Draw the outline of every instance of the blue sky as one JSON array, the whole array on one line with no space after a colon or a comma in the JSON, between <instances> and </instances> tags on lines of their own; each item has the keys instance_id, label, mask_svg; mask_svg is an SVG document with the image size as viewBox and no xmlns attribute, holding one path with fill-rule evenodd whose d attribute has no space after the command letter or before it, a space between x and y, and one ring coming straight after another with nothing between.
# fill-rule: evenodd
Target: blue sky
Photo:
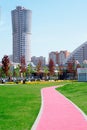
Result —
<instances>
[{"instance_id":1,"label":"blue sky","mask_svg":"<svg viewBox=\"0 0 87 130\"><path fill-rule=\"evenodd\" d=\"M18 5L24 6L26 8L32 10L32 28L31 47L31 56L41 56L41 55L48 58L48 53L52 51L54 51L67 50L71 52L84 42L87 41L87 0L0 0L0 61L5 54L9 55L12 54L12 34L11 15L11 10L15 9Z\"/></svg>"}]
</instances>

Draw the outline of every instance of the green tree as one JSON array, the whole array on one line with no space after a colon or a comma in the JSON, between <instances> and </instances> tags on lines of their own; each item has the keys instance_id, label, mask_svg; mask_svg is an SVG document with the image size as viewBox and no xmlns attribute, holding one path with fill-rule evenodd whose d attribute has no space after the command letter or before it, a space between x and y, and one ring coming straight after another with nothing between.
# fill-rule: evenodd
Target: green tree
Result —
<instances>
[{"instance_id":1,"label":"green tree","mask_svg":"<svg viewBox=\"0 0 87 130\"><path fill-rule=\"evenodd\" d=\"M6 77L6 76L1 66L0 71L0 77L4 77L2 78Z\"/></svg>"},{"instance_id":2,"label":"green tree","mask_svg":"<svg viewBox=\"0 0 87 130\"><path fill-rule=\"evenodd\" d=\"M26 75L29 77L32 73L33 72L33 68L31 64L28 64L26 71Z\"/></svg>"},{"instance_id":3,"label":"green tree","mask_svg":"<svg viewBox=\"0 0 87 130\"><path fill-rule=\"evenodd\" d=\"M44 66L43 68L45 79L47 79L47 74L48 76L49 71L47 66Z\"/></svg>"},{"instance_id":4,"label":"green tree","mask_svg":"<svg viewBox=\"0 0 87 130\"><path fill-rule=\"evenodd\" d=\"M2 77L2 67L0 67L0 77Z\"/></svg>"},{"instance_id":5,"label":"green tree","mask_svg":"<svg viewBox=\"0 0 87 130\"><path fill-rule=\"evenodd\" d=\"M13 73L13 77L20 77L20 66L18 65L15 69L14 67Z\"/></svg>"}]
</instances>

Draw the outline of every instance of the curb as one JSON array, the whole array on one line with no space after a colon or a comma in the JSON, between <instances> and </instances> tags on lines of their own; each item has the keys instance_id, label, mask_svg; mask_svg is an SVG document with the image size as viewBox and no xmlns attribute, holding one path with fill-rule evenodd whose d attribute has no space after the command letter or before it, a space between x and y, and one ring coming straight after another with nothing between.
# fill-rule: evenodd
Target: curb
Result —
<instances>
[{"instance_id":1,"label":"curb","mask_svg":"<svg viewBox=\"0 0 87 130\"><path fill-rule=\"evenodd\" d=\"M43 95L42 91L43 87L41 90L41 107L36 119L31 129L32 130L36 130L38 124L41 117L41 116L43 109Z\"/></svg>"}]
</instances>

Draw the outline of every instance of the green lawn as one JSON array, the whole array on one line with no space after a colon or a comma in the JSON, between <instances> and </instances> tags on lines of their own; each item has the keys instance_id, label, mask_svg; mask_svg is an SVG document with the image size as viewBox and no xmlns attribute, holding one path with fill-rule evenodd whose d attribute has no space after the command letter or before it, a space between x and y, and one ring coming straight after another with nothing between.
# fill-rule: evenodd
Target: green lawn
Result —
<instances>
[{"instance_id":1,"label":"green lawn","mask_svg":"<svg viewBox=\"0 0 87 130\"><path fill-rule=\"evenodd\" d=\"M69 84L67 84L64 86L56 89L59 91L72 101L83 110L86 115L87 115L87 82L73 82Z\"/></svg>"},{"instance_id":2,"label":"green lawn","mask_svg":"<svg viewBox=\"0 0 87 130\"><path fill-rule=\"evenodd\" d=\"M0 130L30 130L30 129L34 122L36 118L40 108L41 102L41 96L40 92L41 88L51 86L57 85L60 83L55 82L51 83L50 82L46 83L41 83L29 84L19 85L21 84L15 85L0 85Z\"/></svg>"},{"instance_id":3,"label":"green lawn","mask_svg":"<svg viewBox=\"0 0 87 130\"><path fill-rule=\"evenodd\" d=\"M45 83L41 83L29 84L7 85L0 85L0 130L30 130L36 118L40 108L41 102L41 92L40 94L41 88L51 86L56 86L60 84L65 84L66 82L47 82ZM68 83L64 86L56 89L65 95L71 100L74 102L87 114L87 83L77 82L67 82Z\"/></svg>"}]
</instances>

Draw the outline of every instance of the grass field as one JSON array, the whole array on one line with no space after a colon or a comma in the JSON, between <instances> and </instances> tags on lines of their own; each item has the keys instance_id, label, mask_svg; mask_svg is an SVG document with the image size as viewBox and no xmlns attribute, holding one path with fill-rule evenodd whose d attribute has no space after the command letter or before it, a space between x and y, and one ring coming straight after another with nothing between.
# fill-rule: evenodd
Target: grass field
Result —
<instances>
[{"instance_id":1,"label":"grass field","mask_svg":"<svg viewBox=\"0 0 87 130\"><path fill-rule=\"evenodd\" d=\"M0 85L0 130L30 130L36 118L40 108L41 102L41 94L40 92L42 87L56 86L62 84L67 84L62 87L56 89L64 94L64 95L75 103L87 114L87 83L77 82L44 82L42 83L34 83L28 84L6 85Z\"/></svg>"},{"instance_id":2,"label":"grass field","mask_svg":"<svg viewBox=\"0 0 87 130\"><path fill-rule=\"evenodd\" d=\"M41 96L40 92L41 88L45 87L52 86L60 84L61 83L53 82L47 82L43 83L38 83L28 84L8 85L0 85L0 130L30 130L30 129L34 122L36 118L40 108L41 102Z\"/></svg>"},{"instance_id":3,"label":"grass field","mask_svg":"<svg viewBox=\"0 0 87 130\"><path fill-rule=\"evenodd\" d=\"M87 116L87 83L85 82L73 82L69 84L67 84L64 86L56 89L59 91L73 102L76 104L77 104L77 107L78 105L80 109L81 108Z\"/></svg>"}]
</instances>

